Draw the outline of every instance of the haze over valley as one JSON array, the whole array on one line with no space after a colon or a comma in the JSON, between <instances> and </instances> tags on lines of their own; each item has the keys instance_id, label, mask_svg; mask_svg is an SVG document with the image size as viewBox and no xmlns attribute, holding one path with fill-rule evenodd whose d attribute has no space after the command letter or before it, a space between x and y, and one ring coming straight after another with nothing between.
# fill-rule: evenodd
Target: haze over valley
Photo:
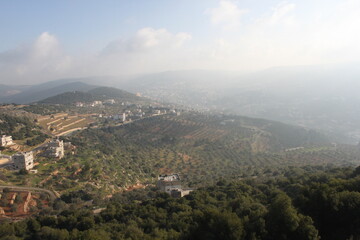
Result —
<instances>
[{"instance_id":1,"label":"haze over valley","mask_svg":"<svg viewBox=\"0 0 360 240\"><path fill-rule=\"evenodd\" d=\"M35 0L30 3L23 1L0 2L0 187L0 239L51 239L74 240L78 239L103 240L117 239L234 240L322 239L337 240L360 239L360 80L360 28L360 2L353 0L284 1L280 0L258 1L247 0L121 1L56 1Z\"/></svg>"}]
</instances>

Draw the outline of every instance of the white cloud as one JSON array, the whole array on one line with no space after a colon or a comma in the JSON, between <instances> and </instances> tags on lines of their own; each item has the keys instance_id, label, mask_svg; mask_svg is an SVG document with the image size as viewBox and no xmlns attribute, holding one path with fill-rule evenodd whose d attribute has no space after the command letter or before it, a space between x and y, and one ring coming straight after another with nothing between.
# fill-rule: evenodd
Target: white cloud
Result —
<instances>
[{"instance_id":1,"label":"white cloud","mask_svg":"<svg viewBox=\"0 0 360 240\"><path fill-rule=\"evenodd\" d=\"M62 51L56 37L44 31L31 45L24 45L12 50L0 53L0 63L1 79L3 82L14 83L26 83L26 80L30 78L36 81L41 81L48 80L49 78L64 74L69 70L72 60L70 56L66 56Z\"/></svg>"},{"instance_id":2,"label":"white cloud","mask_svg":"<svg viewBox=\"0 0 360 240\"><path fill-rule=\"evenodd\" d=\"M137 31L135 35L127 39L120 39L112 42L107 46L104 49L102 53L105 54L116 54L120 52L141 52L148 51L161 48L162 49L172 49L181 47L187 41L191 40L192 36L188 33L180 32L176 34L171 33L165 29L144 28Z\"/></svg>"},{"instance_id":3,"label":"white cloud","mask_svg":"<svg viewBox=\"0 0 360 240\"><path fill-rule=\"evenodd\" d=\"M291 23L292 19L292 16L289 16L289 13L293 11L295 9L295 5L294 3L282 2L277 7L273 8L273 13L270 18L269 20L269 24L276 24L280 22L281 21L283 21L288 24Z\"/></svg>"},{"instance_id":4,"label":"white cloud","mask_svg":"<svg viewBox=\"0 0 360 240\"><path fill-rule=\"evenodd\" d=\"M104 73L113 75L120 74L129 74L143 72L161 71L167 69L172 69L183 66L184 56L186 59L187 49L186 42L190 41L192 37L189 33L182 32L176 33L172 33L165 29L143 28L139 30L132 36L126 39L119 39L108 44L94 59L96 67L97 74L104 75Z\"/></svg>"},{"instance_id":5,"label":"white cloud","mask_svg":"<svg viewBox=\"0 0 360 240\"><path fill-rule=\"evenodd\" d=\"M220 25L226 28L227 29L233 29L239 26L241 22L241 18L247 11L248 10L240 9L233 1L225 0L220 0L219 5L217 8L208 9L204 12L212 17L211 18L211 22L216 25Z\"/></svg>"},{"instance_id":6,"label":"white cloud","mask_svg":"<svg viewBox=\"0 0 360 240\"><path fill-rule=\"evenodd\" d=\"M59 43L56 37L52 35L51 35L47 32L43 32L34 43L32 49L32 57L41 59L56 56L59 54Z\"/></svg>"},{"instance_id":7,"label":"white cloud","mask_svg":"<svg viewBox=\"0 0 360 240\"><path fill-rule=\"evenodd\" d=\"M29 45L22 45L15 49L0 53L0 82L7 83L22 83L48 80L65 77L100 75L115 75L186 69L254 70L281 65L298 65L321 64L360 60L360 14L360 1L355 0L333 1L320 0L312 12L304 12L314 3L310 0L305 0L296 5L289 1L281 2L272 8L268 7L266 13L246 15L247 19L242 19L244 12L233 1L221 0L218 7L206 11L211 17L213 23L221 27L227 28L237 26L243 21L241 31L219 31L213 28L204 31L216 31L216 38L208 38L201 42L194 34L195 41L190 41L194 36L185 32L173 32L163 28L158 29L149 27L140 29L131 35L111 42L102 49L78 56L70 56L65 54L58 39L53 35L47 32L43 33Z\"/></svg>"},{"instance_id":8,"label":"white cloud","mask_svg":"<svg viewBox=\"0 0 360 240\"><path fill-rule=\"evenodd\" d=\"M296 6L294 3L289 3L286 1L280 3L276 6L270 9L272 10L264 16L256 20L256 24L261 25L268 25L273 26L279 24L288 25L292 25L294 21L294 17L291 13L295 10Z\"/></svg>"},{"instance_id":9,"label":"white cloud","mask_svg":"<svg viewBox=\"0 0 360 240\"><path fill-rule=\"evenodd\" d=\"M143 72L161 71L165 68L172 69L183 65L180 59L184 59L186 50L185 43L192 39L191 34L183 32L172 33L165 29L144 28L139 30L132 36L126 39L121 39L111 42L102 50L98 53L94 53L80 56L69 56L64 53L56 37L46 32L42 33L32 44L25 46L21 46L15 49L0 53L0 82L7 83L17 83L38 82L67 77L80 76L129 74Z\"/></svg>"}]
</instances>

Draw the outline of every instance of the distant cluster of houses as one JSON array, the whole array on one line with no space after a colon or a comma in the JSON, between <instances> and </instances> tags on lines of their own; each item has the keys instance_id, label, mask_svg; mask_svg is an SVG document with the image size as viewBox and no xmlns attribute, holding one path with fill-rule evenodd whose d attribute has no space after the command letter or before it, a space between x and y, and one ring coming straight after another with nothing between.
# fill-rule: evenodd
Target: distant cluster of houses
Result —
<instances>
[{"instance_id":1,"label":"distant cluster of houses","mask_svg":"<svg viewBox=\"0 0 360 240\"><path fill-rule=\"evenodd\" d=\"M140 108L135 108L137 109L130 110L126 110L122 113L109 115L101 114L98 115L99 118L112 119L112 120L124 122L139 119L146 117L155 116L165 114L169 114L179 116L180 112L173 109L170 110L166 109L154 109L150 111L144 111Z\"/></svg>"},{"instance_id":2,"label":"distant cluster of houses","mask_svg":"<svg viewBox=\"0 0 360 240\"><path fill-rule=\"evenodd\" d=\"M105 105L112 105L116 103L117 102L113 99L108 99L103 101L97 100L96 100L90 103L80 102L76 102L75 105L77 107L85 107L89 106L93 107ZM124 105L124 103L121 104Z\"/></svg>"}]
</instances>

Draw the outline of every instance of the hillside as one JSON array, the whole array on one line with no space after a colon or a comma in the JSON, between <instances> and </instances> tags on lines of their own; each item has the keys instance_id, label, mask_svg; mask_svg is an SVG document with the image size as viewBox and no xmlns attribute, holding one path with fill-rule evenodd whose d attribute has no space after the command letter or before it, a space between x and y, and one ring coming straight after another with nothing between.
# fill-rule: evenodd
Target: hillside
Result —
<instances>
[{"instance_id":1,"label":"hillside","mask_svg":"<svg viewBox=\"0 0 360 240\"><path fill-rule=\"evenodd\" d=\"M8 97L12 95L14 95L23 91L29 88L30 86L21 85L19 86L8 85L0 84L0 96L3 97Z\"/></svg>"},{"instance_id":2,"label":"hillside","mask_svg":"<svg viewBox=\"0 0 360 240\"><path fill-rule=\"evenodd\" d=\"M185 183L192 187L199 186L205 186L212 183L221 177L228 178L256 177L277 175L280 170L289 166L322 165L332 164L341 165L349 165L360 162L358 151L351 149L335 148L328 145L328 140L320 134L299 128L279 125L265 120L227 116L206 115L192 112L176 116L166 115L149 118L116 127L106 127L99 129L87 129L65 139L73 143L77 148L75 155L68 155L63 159L50 163L45 159L39 162L37 175L26 176L28 182L38 183L36 186L54 189L62 193L84 189L93 194L103 196L110 193L115 193L136 186L145 186L153 183L157 174L180 173ZM283 151L297 146L297 150ZM56 174L52 173L56 168Z\"/></svg>"},{"instance_id":3,"label":"hillside","mask_svg":"<svg viewBox=\"0 0 360 240\"><path fill-rule=\"evenodd\" d=\"M56 81L35 85L17 94L12 95L7 97L2 95L0 97L0 102L10 103L25 104L32 103L46 98L66 92L71 91L87 91L92 89L97 86L90 85L82 82L74 82L70 80L66 81L62 81L58 80L60 81Z\"/></svg>"},{"instance_id":4,"label":"hillside","mask_svg":"<svg viewBox=\"0 0 360 240\"><path fill-rule=\"evenodd\" d=\"M104 240L117 239L152 239L197 240L220 239L238 240L249 239L265 239L272 240L279 239L312 240L325 239L329 240L350 239L359 239L360 218L359 211L360 207L359 168L355 169L351 168L333 169L324 171L316 168L293 168L284 171L283 176L262 181L251 179L240 181L235 179L229 180L219 180L213 185L193 191L187 196L177 199L168 196L153 189L139 190L113 196L107 206L96 213L86 208L81 209L75 207L92 197L80 191L72 195L66 195L45 210L38 216L14 223L3 223L0 228L0 236L9 239L100 239ZM70 209L63 201L71 204Z\"/></svg>"},{"instance_id":5,"label":"hillside","mask_svg":"<svg viewBox=\"0 0 360 240\"><path fill-rule=\"evenodd\" d=\"M325 131L337 135L342 134L343 136L340 140L345 143L357 143L360 138L360 128L358 121L360 113L357 109L360 99L356 90L359 86L359 80L360 73L356 64L350 65L335 65L277 67L255 72L243 73L235 72L207 71L195 70L162 72L154 74L149 74L118 83L118 86L124 89L142 93L144 96L161 101L180 104L200 109L221 111L225 113L242 115L268 119Z\"/></svg>"},{"instance_id":6,"label":"hillside","mask_svg":"<svg viewBox=\"0 0 360 240\"><path fill-rule=\"evenodd\" d=\"M83 91L74 91L62 93L42 100L37 103L44 104L72 104L78 102L84 102L88 103L94 101L99 100L101 101L109 99L115 99L121 101L136 101L145 100L136 96L136 95L119 89L107 87L97 87L85 92Z\"/></svg>"},{"instance_id":7,"label":"hillside","mask_svg":"<svg viewBox=\"0 0 360 240\"><path fill-rule=\"evenodd\" d=\"M86 187L90 193L102 196L136 186L143 186L154 183L155 177L159 174L180 173L185 183L191 186L202 186L210 184L220 177L227 178L257 177L276 174L280 169L289 166L320 165L329 164L346 165L353 164L359 161L359 156L355 150L338 148L329 145L329 140L324 136L316 132L300 128L266 120L224 115L211 115L192 112L183 112L179 117L172 114L158 115L127 123L116 127L88 128L71 136L62 138L76 146L75 155L67 154L65 158L55 162L39 157L37 167L38 175L12 176L10 172L6 173L11 182L26 182L34 186L54 189L62 193L76 191ZM70 117L62 117L59 122L56 118L39 121L40 126L50 127L46 121L56 121L52 128L61 128L62 124L76 123L78 118Z\"/></svg>"},{"instance_id":8,"label":"hillside","mask_svg":"<svg viewBox=\"0 0 360 240\"><path fill-rule=\"evenodd\" d=\"M22 117L5 114L0 112L0 135L11 135L16 144L11 147L12 149L21 150L22 148L17 145L24 145L33 146L41 143L45 141L48 136L42 132L40 127L36 125L33 121L26 117ZM4 149L4 147L0 147L0 151Z\"/></svg>"}]
</instances>

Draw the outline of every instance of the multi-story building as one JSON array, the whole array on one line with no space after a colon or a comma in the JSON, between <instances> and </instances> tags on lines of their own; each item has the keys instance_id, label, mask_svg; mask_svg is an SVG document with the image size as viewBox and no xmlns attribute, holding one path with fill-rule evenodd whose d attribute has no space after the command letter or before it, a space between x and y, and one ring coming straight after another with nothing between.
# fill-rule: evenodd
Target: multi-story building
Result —
<instances>
[{"instance_id":1,"label":"multi-story building","mask_svg":"<svg viewBox=\"0 0 360 240\"><path fill-rule=\"evenodd\" d=\"M4 135L0 136L0 146L5 147L5 146L9 146L14 144L12 138L12 136L9 136Z\"/></svg>"},{"instance_id":2,"label":"multi-story building","mask_svg":"<svg viewBox=\"0 0 360 240\"><path fill-rule=\"evenodd\" d=\"M16 169L23 169L28 170L32 169L34 165L33 162L34 158L33 156L33 152L29 151L31 152L21 152L13 155L12 157L13 163L13 167Z\"/></svg>"},{"instance_id":3,"label":"multi-story building","mask_svg":"<svg viewBox=\"0 0 360 240\"><path fill-rule=\"evenodd\" d=\"M181 184L181 180L179 174L173 174L169 175L159 175L158 179L157 186L160 190L167 193L173 197L177 198L185 196L189 194L192 190L190 189L183 189Z\"/></svg>"},{"instance_id":4,"label":"multi-story building","mask_svg":"<svg viewBox=\"0 0 360 240\"><path fill-rule=\"evenodd\" d=\"M188 190L180 189L173 189L170 191L170 195L175 198L180 198L190 194L190 192L193 190L187 189Z\"/></svg>"},{"instance_id":5,"label":"multi-story building","mask_svg":"<svg viewBox=\"0 0 360 240\"><path fill-rule=\"evenodd\" d=\"M162 191L166 192L170 194L172 189L181 189L181 183L180 176L177 174L174 174L170 175L160 175L158 178L157 187Z\"/></svg>"},{"instance_id":6,"label":"multi-story building","mask_svg":"<svg viewBox=\"0 0 360 240\"><path fill-rule=\"evenodd\" d=\"M48 143L47 150L45 151L45 155L47 155L49 157L51 157L60 159L64 157L64 145L63 140L56 139Z\"/></svg>"}]
</instances>

